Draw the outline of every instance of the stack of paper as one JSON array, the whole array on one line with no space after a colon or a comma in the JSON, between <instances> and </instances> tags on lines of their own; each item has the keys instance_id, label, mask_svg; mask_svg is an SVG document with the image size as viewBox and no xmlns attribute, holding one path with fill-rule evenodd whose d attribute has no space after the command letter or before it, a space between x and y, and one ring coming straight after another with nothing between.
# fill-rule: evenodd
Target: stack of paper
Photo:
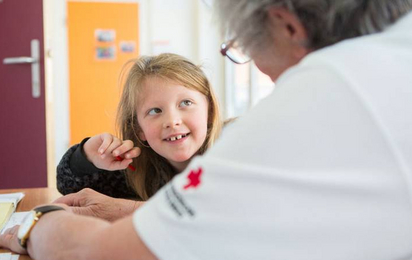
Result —
<instances>
[{"instance_id":1,"label":"stack of paper","mask_svg":"<svg viewBox=\"0 0 412 260\"><path fill-rule=\"evenodd\" d=\"M15 207L13 203L11 202L0 202L0 231L2 230L6 223L9 219L11 215L14 211Z\"/></svg>"},{"instance_id":2,"label":"stack of paper","mask_svg":"<svg viewBox=\"0 0 412 260\"><path fill-rule=\"evenodd\" d=\"M1 233L3 229L7 222L9 221L10 217L15 210L19 201L24 197L24 193L11 193L7 194L0 194L0 231Z\"/></svg>"},{"instance_id":3,"label":"stack of paper","mask_svg":"<svg viewBox=\"0 0 412 260\"><path fill-rule=\"evenodd\" d=\"M8 221L4 226L2 232L1 230L0 234L3 234L6 230L15 226L16 225L21 225L23 221L27 214L29 214L29 211L25 211L23 212L16 212L11 215Z\"/></svg>"},{"instance_id":4,"label":"stack of paper","mask_svg":"<svg viewBox=\"0 0 412 260\"><path fill-rule=\"evenodd\" d=\"M17 260L19 259L19 255L17 255L9 253L0 253L0 260Z\"/></svg>"}]
</instances>

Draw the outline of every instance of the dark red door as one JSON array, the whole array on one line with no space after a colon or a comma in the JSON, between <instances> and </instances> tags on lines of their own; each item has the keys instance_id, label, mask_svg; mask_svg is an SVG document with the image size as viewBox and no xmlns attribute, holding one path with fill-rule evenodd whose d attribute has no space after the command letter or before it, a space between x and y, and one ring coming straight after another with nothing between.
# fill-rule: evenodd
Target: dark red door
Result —
<instances>
[{"instance_id":1,"label":"dark red door","mask_svg":"<svg viewBox=\"0 0 412 260\"><path fill-rule=\"evenodd\" d=\"M43 30L43 0L0 0L0 188L12 188L43 187L47 186L46 137L45 108ZM38 45L38 60L36 56L36 45Z\"/></svg>"}]
</instances>

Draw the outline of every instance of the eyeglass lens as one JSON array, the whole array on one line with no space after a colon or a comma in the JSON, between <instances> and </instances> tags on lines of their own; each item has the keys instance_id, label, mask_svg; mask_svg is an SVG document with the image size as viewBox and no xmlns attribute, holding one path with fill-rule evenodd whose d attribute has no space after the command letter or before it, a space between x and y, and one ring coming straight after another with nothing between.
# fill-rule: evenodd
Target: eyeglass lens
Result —
<instances>
[{"instance_id":1,"label":"eyeglass lens","mask_svg":"<svg viewBox=\"0 0 412 260\"><path fill-rule=\"evenodd\" d=\"M241 51L236 41L230 41L226 43L223 43L221 46L221 51L222 55L226 56L232 61L235 63L239 64L243 64L249 62L251 59Z\"/></svg>"}]
</instances>

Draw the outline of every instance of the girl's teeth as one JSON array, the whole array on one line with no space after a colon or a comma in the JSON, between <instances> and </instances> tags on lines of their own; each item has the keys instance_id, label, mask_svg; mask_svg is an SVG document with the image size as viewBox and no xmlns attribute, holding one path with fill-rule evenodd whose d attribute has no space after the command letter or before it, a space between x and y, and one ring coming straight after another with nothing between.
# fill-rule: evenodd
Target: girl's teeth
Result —
<instances>
[{"instance_id":1,"label":"girl's teeth","mask_svg":"<svg viewBox=\"0 0 412 260\"><path fill-rule=\"evenodd\" d=\"M182 139L180 138L187 136L185 135L178 135L174 137L172 137L168 140L173 141L177 140Z\"/></svg>"}]
</instances>

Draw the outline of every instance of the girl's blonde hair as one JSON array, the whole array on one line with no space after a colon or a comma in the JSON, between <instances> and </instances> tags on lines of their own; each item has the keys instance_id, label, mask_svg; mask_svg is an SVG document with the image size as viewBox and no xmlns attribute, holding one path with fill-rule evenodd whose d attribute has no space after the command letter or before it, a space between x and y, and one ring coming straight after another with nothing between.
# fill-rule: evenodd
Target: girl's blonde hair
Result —
<instances>
[{"instance_id":1,"label":"girl's blonde hair","mask_svg":"<svg viewBox=\"0 0 412 260\"><path fill-rule=\"evenodd\" d=\"M120 101L118 106L116 124L120 137L124 140L131 140L141 149L141 153L138 157L134 159L132 164L136 169L136 173L128 169L126 171L128 183L143 200L147 200L150 197L176 174L175 170L166 159L159 155L149 147L146 143L139 139L138 134L141 130L137 120L136 109L138 101L138 97L143 85L148 78L155 77L181 84L190 89L198 91L207 97L208 103L208 114L207 135L203 144L197 154L203 154L215 141L218 137L221 131L222 125L219 108L218 101L208 80L200 67L195 65L184 57L174 54L165 53L155 56L143 56L137 59L129 61L124 67L122 71L121 78L128 71L127 77L124 84ZM131 68L127 69L130 64Z\"/></svg>"}]
</instances>

